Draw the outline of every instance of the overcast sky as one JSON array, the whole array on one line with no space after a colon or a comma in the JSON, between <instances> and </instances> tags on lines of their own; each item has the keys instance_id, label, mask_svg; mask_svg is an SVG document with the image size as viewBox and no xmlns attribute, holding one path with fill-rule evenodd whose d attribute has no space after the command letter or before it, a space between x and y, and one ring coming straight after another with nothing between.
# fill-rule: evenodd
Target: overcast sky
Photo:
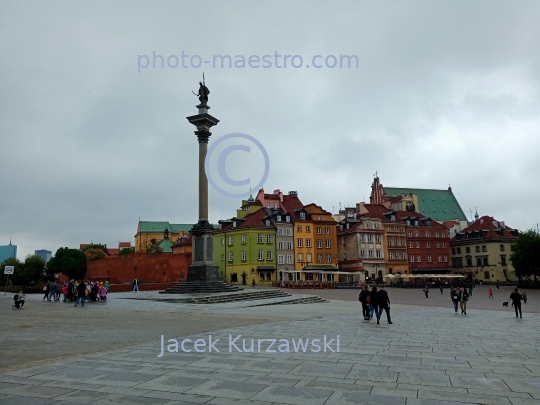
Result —
<instances>
[{"instance_id":1,"label":"overcast sky","mask_svg":"<svg viewBox=\"0 0 540 405\"><path fill-rule=\"evenodd\" d=\"M198 142L186 117L197 113L195 95L204 70L212 115L221 121L213 130L209 146L228 133L244 133L255 137L268 152L270 167L264 190L296 190L304 204L315 203L330 211L368 198L375 170L384 186L445 189L450 184L468 218L469 208L505 221L509 226L524 230L540 222L540 163L540 3L536 1L410 1L406 2L362 1L228 1L107 1L1 2L0 16L0 244L8 244L10 236L21 257L43 248L54 251L61 246L74 247L92 241L116 248L118 241L134 241L138 219L190 224L197 221ZM225 162L228 175L235 180L249 178L254 188L265 170L262 155L251 143L251 153L234 151ZM227 197L210 188L210 221L233 217L241 199ZM213 55L244 55L246 68L212 66ZM275 54L301 56L302 67L275 67ZM248 57L271 55L272 68L249 67ZM338 68L340 55L357 55L358 66ZM153 69L153 52L164 57L163 69L159 57ZM246 192L246 187L229 187L230 192ZM332 54L338 61L336 68L325 67L333 64Z\"/></svg>"}]
</instances>

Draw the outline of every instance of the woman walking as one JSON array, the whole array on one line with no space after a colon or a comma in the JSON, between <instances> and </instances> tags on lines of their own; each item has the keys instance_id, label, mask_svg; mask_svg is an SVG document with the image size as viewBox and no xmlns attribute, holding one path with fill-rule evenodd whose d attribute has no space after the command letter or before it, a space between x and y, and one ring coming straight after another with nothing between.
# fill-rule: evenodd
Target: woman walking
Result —
<instances>
[{"instance_id":1,"label":"woman walking","mask_svg":"<svg viewBox=\"0 0 540 405\"><path fill-rule=\"evenodd\" d=\"M379 313L378 315L379 310L378 295L376 286L373 286L369 296L369 301L370 311L369 315L370 319L370 323L373 323L373 318L374 312L376 317L376 318L380 318ZM379 322L376 323L379 324Z\"/></svg>"}]
</instances>

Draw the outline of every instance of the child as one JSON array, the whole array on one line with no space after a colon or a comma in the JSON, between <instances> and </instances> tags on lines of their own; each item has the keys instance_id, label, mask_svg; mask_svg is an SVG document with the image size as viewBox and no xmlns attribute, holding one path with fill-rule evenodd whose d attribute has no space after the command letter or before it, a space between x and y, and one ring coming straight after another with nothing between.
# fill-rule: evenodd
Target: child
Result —
<instances>
[{"instance_id":1,"label":"child","mask_svg":"<svg viewBox=\"0 0 540 405\"><path fill-rule=\"evenodd\" d=\"M16 293L13 299L14 299L14 305L12 305L12 309L14 308L21 309L23 308L25 301L25 296L22 290L17 294Z\"/></svg>"},{"instance_id":2,"label":"child","mask_svg":"<svg viewBox=\"0 0 540 405\"><path fill-rule=\"evenodd\" d=\"M527 293L524 291L522 294L522 298L525 304L527 303Z\"/></svg>"},{"instance_id":3,"label":"child","mask_svg":"<svg viewBox=\"0 0 540 405\"><path fill-rule=\"evenodd\" d=\"M489 299L493 299L493 292L491 288L488 290L489 295Z\"/></svg>"}]
</instances>

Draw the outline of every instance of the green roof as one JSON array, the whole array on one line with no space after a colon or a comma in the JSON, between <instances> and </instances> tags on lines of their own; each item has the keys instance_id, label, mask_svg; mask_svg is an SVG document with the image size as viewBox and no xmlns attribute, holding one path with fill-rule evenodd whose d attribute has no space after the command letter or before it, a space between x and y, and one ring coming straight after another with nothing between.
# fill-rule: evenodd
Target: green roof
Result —
<instances>
[{"instance_id":1,"label":"green roof","mask_svg":"<svg viewBox=\"0 0 540 405\"><path fill-rule=\"evenodd\" d=\"M459 220L468 221L456 198L451 190L420 189L410 188L405 188L383 187L384 191L388 197L400 196L402 194L416 194L418 198L418 203L419 207L416 207L416 211L435 220L440 221Z\"/></svg>"},{"instance_id":2,"label":"green roof","mask_svg":"<svg viewBox=\"0 0 540 405\"><path fill-rule=\"evenodd\" d=\"M193 224L171 224L167 221L139 221L140 228L140 232L150 232L148 233L163 232L167 228L170 232L174 233L183 232L188 232L193 226Z\"/></svg>"},{"instance_id":3,"label":"green roof","mask_svg":"<svg viewBox=\"0 0 540 405\"><path fill-rule=\"evenodd\" d=\"M172 247L174 244L170 238L166 238L168 239L164 239L159 242L158 245L161 249L163 253L171 253L172 251Z\"/></svg>"}]
</instances>

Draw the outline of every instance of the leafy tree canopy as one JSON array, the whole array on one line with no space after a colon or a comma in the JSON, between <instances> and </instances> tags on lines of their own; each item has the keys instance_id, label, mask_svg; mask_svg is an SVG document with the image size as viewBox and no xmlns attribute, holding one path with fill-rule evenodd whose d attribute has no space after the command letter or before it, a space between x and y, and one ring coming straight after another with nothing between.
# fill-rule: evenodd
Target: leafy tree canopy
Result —
<instances>
[{"instance_id":1,"label":"leafy tree canopy","mask_svg":"<svg viewBox=\"0 0 540 405\"><path fill-rule=\"evenodd\" d=\"M91 249L95 251L96 250L102 250L106 255L110 255L110 254L106 245L106 244L95 243L91 243L86 247L82 250L85 251Z\"/></svg>"},{"instance_id":2,"label":"leafy tree canopy","mask_svg":"<svg viewBox=\"0 0 540 405\"><path fill-rule=\"evenodd\" d=\"M13 275L9 275L9 280L11 285L20 285L20 276L23 271L24 265L21 261L15 258L11 257L6 260L0 264L0 278L2 281L2 285L6 286L5 285L6 281L7 281L8 275L4 275L5 266L13 266L15 267Z\"/></svg>"},{"instance_id":3,"label":"leafy tree canopy","mask_svg":"<svg viewBox=\"0 0 540 405\"><path fill-rule=\"evenodd\" d=\"M79 249L73 249L65 247L57 250L53 258L50 259L47 265L49 272L59 273L61 272L69 278L79 280L84 277L86 270L86 263L87 259L85 254Z\"/></svg>"},{"instance_id":4,"label":"leafy tree canopy","mask_svg":"<svg viewBox=\"0 0 540 405\"><path fill-rule=\"evenodd\" d=\"M520 234L517 241L512 247L512 253L510 257L510 260L515 269L516 274L519 278L524 277L535 276L535 281L540 274L540 234L534 230L528 230L528 231Z\"/></svg>"},{"instance_id":5,"label":"leafy tree canopy","mask_svg":"<svg viewBox=\"0 0 540 405\"><path fill-rule=\"evenodd\" d=\"M119 253L119 256L131 254L135 253L135 249L133 248L122 248Z\"/></svg>"}]
</instances>

